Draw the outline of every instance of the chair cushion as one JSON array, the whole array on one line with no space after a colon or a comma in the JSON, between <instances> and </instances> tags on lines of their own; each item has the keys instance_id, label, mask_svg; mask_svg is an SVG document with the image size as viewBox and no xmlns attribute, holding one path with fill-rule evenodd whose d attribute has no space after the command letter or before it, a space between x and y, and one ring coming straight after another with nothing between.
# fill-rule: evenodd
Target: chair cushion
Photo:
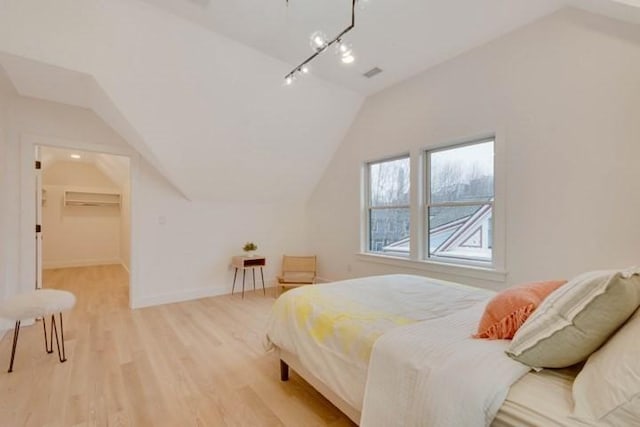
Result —
<instances>
[{"instance_id":1,"label":"chair cushion","mask_svg":"<svg viewBox=\"0 0 640 427\"><path fill-rule=\"evenodd\" d=\"M17 295L4 301L0 305L0 317L15 321L31 319L71 309L75 305L76 299L73 293L66 291L47 289L43 289Z\"/></svg>"}]
</instances>

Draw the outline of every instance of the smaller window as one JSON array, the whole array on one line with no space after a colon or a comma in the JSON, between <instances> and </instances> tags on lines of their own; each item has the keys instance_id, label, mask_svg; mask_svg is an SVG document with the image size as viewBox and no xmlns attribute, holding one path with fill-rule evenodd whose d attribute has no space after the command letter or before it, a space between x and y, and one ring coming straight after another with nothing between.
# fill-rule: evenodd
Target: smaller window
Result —
<instances>
[{"instance_id":1,"label":"smaller window","mask_svg":"<svg viewBox=\"0 0 640 427\"><path fill-rule=\"evenodd\" d=\"M371 163L367 164L367 251L394 256L408 257L410 248L410 158L406 157Z\"/></svg>"},{"instance_id":2,"label":"smaller window","mask_svg":"<svg viewBox=\"0 0 640 427\"><path fill-rule=\"evenodd\" d=\"M428 176L426 213L427 247L426 253L429 258L453 261L489 263L493 262L493 228L494 188L494 138L427 152L427 166Z\"/></svg>"}]
</instances>

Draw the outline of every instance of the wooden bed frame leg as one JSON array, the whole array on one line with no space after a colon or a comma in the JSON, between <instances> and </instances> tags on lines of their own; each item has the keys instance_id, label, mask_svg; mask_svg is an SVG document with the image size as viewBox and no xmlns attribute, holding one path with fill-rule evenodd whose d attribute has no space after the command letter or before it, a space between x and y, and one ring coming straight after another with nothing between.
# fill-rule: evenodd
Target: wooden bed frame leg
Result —
<instances>
[{"instance_id":1,"label":"wooden bed frame leg","mask_svg":"<svg viewBox=\"0 0 640 427\"><path fill-rule=\"evenodd\" d=\"M281 381L288 381L289 379L289 367L287 363L282 360L280 360L280 377Z\"/></svg>"}]
</instances>

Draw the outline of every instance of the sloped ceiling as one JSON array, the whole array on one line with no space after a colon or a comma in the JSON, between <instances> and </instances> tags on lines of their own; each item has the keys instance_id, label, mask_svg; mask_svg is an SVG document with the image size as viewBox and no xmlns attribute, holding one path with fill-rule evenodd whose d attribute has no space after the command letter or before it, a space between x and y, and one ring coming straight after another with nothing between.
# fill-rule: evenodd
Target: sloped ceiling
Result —
<instances>
[{"instance_id":1,"label":"sloped ceiling","mask_svg":"<svg viewBox=\"0 0 640 427\"><path fill-rule=\"evenodd\" d=\"M568 4L582 9L632 23L640 24L640 0L567 0Z\"/></svg>"},{"instance_id":2,"label":"sloped ceiling","mask_svg":"<svg viewBox=\"0 0 640 427\"><path fill-rule=\"evenodd\" d=\"M312 72L325 79L365 95L369 95L500 36L568 5L584 8L594 12L606 14L615 18L640 21L640 0L376 0L358 0L356 11L356 29L346 36L345 40L353 45L356 57L355 63L345 66L329 51L311 63ZM294 66L310 55L309 36L318 29L329 36L335 36L350 23L350 0L236 0L143 0L212 30L253 47ZM362 74L374 67L380 67L384 72L371 79L365 79Z\"/></svg>"},{"instance_id":3,"label":"sloped ceiling","mask_svg":"<svg viewBox=\"0 0 640 427\"><path fill-rule=\"evenodd\" d=\"M344 40L352 44L357 60L346 67L330 51L311 63L312 72L330 81L365 95L369 95L418 73L427 68L500 36L565 6L565 1L559 0L359 0L356 9L356 28ZM310 55L309 36L317 29L329 36L336 36L350 23L351 0L288 0L212 0L196 2L189 0L144 0L219 33L244 43L294 66ZM385 71L372 79L366 79L361 74L377 66Z\"/></svg>"},{"instance_id":4,"label":"sloped ceiling","mask_svg":"<svg viewBox=\"0 0 640 427\"><path fill-rule=\"evenodd\" d=\"M0 94L5 94L14 95L18 94L13 83L9 77L5 69L0 66Z\"/></svg>"},{"instance_id":5,"label":"sloped ceiling","mask_svg":"<svg viewBox=\"0 0 640 427\"><path fill-rule=\"evenodd\" d=\"M40 159L43 164L43 172L58 162L74 162L90 164L96 167L107 177L113 182L114 186L121 187L125 186L129 184L129 159L125 157L107 154L65 149L49 147L41 147L40 152ZM79 155L80 159L71 158L71 154Z\"/></svg>"},{"instance_id":6,"label":"sloped ceiling","mask_svg":"<svg viewBox=\"0 0 640 427\"><path fill-rule=\"evenodd\" d=\"M330 54L313 64L315 72L288 88L282 85L283 76L308 54L308 33L319 28L330 34L343 27L349 12L337 1L291 0L288 9L284 0L83 0L57 0L53 3L39 0L0 0L0 61L20 94L91 108L129 142L180 191L191 199L250 201L301 200L308 197L356 115L364 96L500 35L567 4L633 20L637 14L636 0L453 0L359 1L367 7L360 12L361 24L352 37L360 60L350 69L340 68ZM386 72L368 82L358 75L376 64Z\"/></svg>"},{"instance_id":7,"label":"sloped ceiling","mask_svg":"<svg viewBox=\"0 0 640 427\"><path fill-rule=\"evenodd\" d=\"M77 2L72 0L49 2L26 0L0 2L0 62L7 70L19 93L92 108L128 140L140 140L136 147L146 158L157 159L155 166L191 199L267 201L306 199L347 130L362 102L362 96L312 77L296 87L283 88L281 76L287 71L288 65L146 4L122 0ZM30 64L15 64L24 59L56 68L49 76L60 84L39 82L44 77L41 70L25 70Z\"/></svg>"}]
</instances>

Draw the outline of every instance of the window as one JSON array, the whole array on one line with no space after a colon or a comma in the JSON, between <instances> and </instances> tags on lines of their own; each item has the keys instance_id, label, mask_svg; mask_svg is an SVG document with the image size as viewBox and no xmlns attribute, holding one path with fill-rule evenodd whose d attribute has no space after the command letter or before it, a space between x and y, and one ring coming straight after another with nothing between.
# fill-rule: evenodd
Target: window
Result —
<instances>
[{"instance_id":1,"label":"window","mask_svg":"<svg viewBox=\"0 0 640 427\"><path fill-rule=\"evenodd\" d=\"M426 221L426 257L430 259L484 263L493 263L493 255L494 167L494 138L427 152Z\"/></svg>"},{"instance_id":2,"label":"window","mask_svg":"<svg viewBox=\"0 0 640 427\"><path fill-rule=\"evenodd\" d=\"M399 158L367 164L367 248L369 252L385 254L393 256L409 256L410 210L410 160L407 156Z\"/></svg>"}]
</instances>

